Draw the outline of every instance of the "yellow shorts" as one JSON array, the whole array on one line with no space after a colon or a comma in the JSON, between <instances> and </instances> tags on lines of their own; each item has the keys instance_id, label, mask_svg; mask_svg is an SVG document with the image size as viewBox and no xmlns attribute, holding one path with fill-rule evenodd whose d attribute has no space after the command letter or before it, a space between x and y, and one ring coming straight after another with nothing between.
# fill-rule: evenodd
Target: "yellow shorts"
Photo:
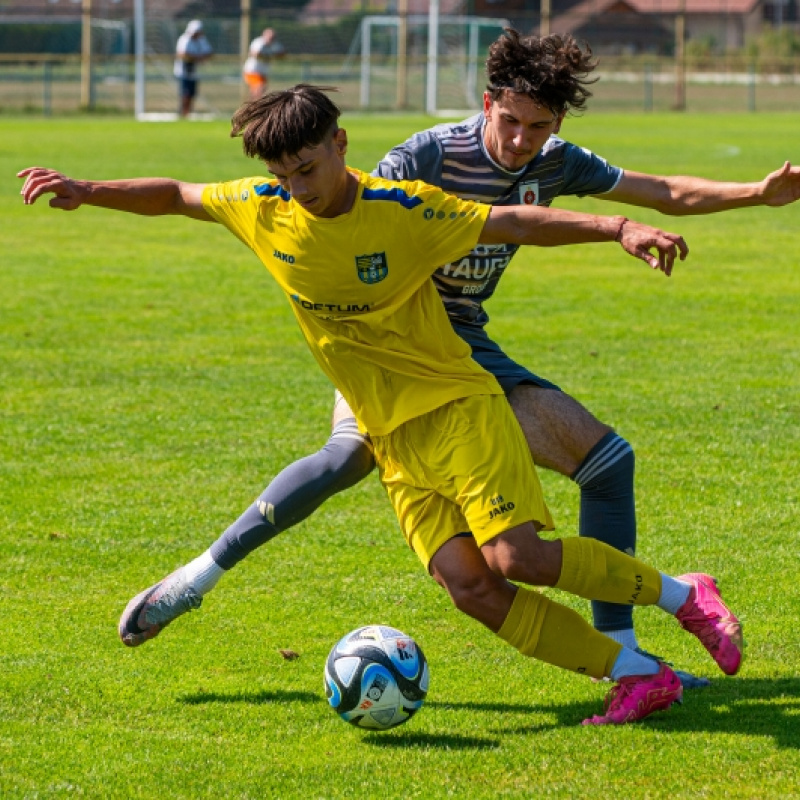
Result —
<instances>
[{"instance_id":1,"label":"yellow shorts","mask_svg":"<svg viewBox=\"0 0 800 800\"><path fill-rule=\"evenodd\" d=\"M372 437L381 479L388 493L406 540L427 568L431 558L446 541L460 533L471 532L480 547L502 532L529 521L535 521L544 529L553 530L553 522L543 498L541 487L527 443L504 395L477 395L454 401L406 423L385 436Z\"/></svg>"}]
</instances>

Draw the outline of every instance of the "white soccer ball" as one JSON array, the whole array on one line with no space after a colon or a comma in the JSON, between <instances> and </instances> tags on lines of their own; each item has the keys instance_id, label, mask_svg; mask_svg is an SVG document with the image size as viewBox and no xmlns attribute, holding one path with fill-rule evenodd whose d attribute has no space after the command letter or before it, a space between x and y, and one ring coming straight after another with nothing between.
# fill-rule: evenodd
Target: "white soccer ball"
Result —
<instances>
[{"instance_id":1,"label":"white soccer ball","mask_svg":"<svg viewBox=\"0 0 800 800\"><path fill-rule=\"evenodd\" d=\"M326 695L331 706L345 721L362 728L384 730L400 725L412 717L422 705L427 693L429 684L429 668L423 652L412 638L391 627L380 625L372 625L359 628L347 634L332 648L325 664L324 677Z\"/></svg>"}]
</instances>

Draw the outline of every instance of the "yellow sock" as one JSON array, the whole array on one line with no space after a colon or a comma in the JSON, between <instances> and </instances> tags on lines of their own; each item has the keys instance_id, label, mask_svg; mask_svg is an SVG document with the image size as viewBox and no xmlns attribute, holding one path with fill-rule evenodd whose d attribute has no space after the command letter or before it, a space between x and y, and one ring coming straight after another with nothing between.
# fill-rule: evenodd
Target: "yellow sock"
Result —
<instances>
[{"instance_id":1,"label":"yellow sock","mask_svg":"<svg viewBox=\"0 0 800 800\"><path fill-rule=\"evenodd\" d=\"M519 587L514 601L506 619L497 635L526 655L556 666L600 679L608 676L623 646L594 629L576 612L551 600L538 592Z\"/></svg>"},{"instance_id":2,"label":"yellow sock","mask_svg":"<svg viewBox=\"0 0 800 800\"><path fill-rule=\"evenodd\" d=\"M661 592L661 575L656 569L595 539L579 537L572 537L562 540L563 550L562 572L555 587L587 599L633 605L655 605L659 599Z\"/></svg>"}]
</instances>

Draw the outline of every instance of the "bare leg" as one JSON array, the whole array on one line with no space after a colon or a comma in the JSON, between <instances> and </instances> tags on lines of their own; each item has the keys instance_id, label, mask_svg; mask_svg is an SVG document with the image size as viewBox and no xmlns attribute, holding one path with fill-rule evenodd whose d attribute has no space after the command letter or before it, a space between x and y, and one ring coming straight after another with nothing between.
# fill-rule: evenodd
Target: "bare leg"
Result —
<instances>
[{"instance_id":1,"label":"bare leg","mask_svg":"<svg viewBox=\"0 0 800 800\"><path fill-rule=\"evenodd\" d=\"M502 626L508 614L517 591L515 587L498 574L490 569L473 538L469 537L454 537L438 550L430 562L430 571L435 580L447 590L456 608L477 620L496 633Z\"/></svg>"},{"instance_id":2,"label":"bare leg","mask_svg":"<svg viewBox=\"0 0 800 800\"><path fill-rule=\"evenodd\" d=\"M570 477L580 486L581 498L579 531L581 536L595 538L629 555L636 555L636 524L634 486L635 459L632 448L608 426L600 422L576 400L561 391L522 384L511 391L510 402L525 435L536 463ZM633 624L632 608L594 600L592 607L595 626L631 648L637 647Z\"/></svg>"},{"instance_id":3,"label":"bare leg","mask_svg":"<svg viewBox=\"0 0 800 800\"><path fill-rule=\"evenodd\" d=\"M514 586L490 569L472 537L459 536L451 539L437 551L430 563L432 575L448 592L456 607L461 611L479 621L523 654L563 668L600 678L610 676L622 647L594 629L576 612L534 591ZM533 525L529 523L506 532L513 537L537 539ZM643 665L644 670L651 669L652 665L645 659ZM638 664L633 653L633 663Z\"/></svg>"},{"instance_id":4,"label":"bare leg","mask_svg":"<svg viewBox=\"0 0 800 800\"><path fill-rule=\"evenodd\" d=\"M589 452L612 429L599 421L576 400L563 392L521 383L510 392L509 401L524 433L536 464L571 478Z\"/></svg>"}]
</instances>

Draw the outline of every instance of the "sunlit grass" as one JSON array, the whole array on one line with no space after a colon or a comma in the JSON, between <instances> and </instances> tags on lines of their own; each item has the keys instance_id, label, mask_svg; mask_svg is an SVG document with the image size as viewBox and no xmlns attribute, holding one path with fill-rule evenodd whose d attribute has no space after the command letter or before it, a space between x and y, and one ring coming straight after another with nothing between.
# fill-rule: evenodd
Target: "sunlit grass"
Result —
<instances>
[{"instance_id":1,"label":"sunlit grass","mask_svg":"<svg viewBox=\"0 0 800 800\"><path fill-rule=\"evenodd\" d=\"M709 689L688 695L683 706L627 729L585 730L578 723L599 708L605 688L523 658L455 610L406 549L376 476L327 504L316 516L269 544L226 577L202 608L141 649L127 651L116 638L117 619L129 597L206 548L283 466L323 445L333 392L307 352L281 294L252 254L220 228L179 219L144 219L90 209L71 214L21 206L15 172L31 164L47 164L82 178L162 174L200 182L263 172L243 156L224 123L147 125L118 120L4 120L0 121L1 196L0 326L0 796L121 798L588 797L791 797L798 791L800 725L797 455L800 450L800 286L796 239L799 208L746 210L711 217L671 219L629 208L625 213L685 234L693 252L668 280L609 245L525 251L515 260L490 307L492 332L514 356L568 390L636 446L640 555L666 571L709 570L745 621L749 655L740 677L720 678L698 644L655 610L637 612L640 639L647 648L715 680ZM781 164L800 133L800 116L589 116L565 124L564 135L629 168L754 181ZM410 724L385 734L363 734L338 721L323 699L322 666L329 648L347 630L378 620L418 637L432 665L430 700ZM424 118L349 118L350 163L368 169L391 145L429 123ZM543 472L546 495L564 536L576 530L577 492L568 480ZM562 204L601 213L619 213L610 203L572 198ZM297 661L283 661L281 647L301 653Z\"/></svg>"}]
</instances>

